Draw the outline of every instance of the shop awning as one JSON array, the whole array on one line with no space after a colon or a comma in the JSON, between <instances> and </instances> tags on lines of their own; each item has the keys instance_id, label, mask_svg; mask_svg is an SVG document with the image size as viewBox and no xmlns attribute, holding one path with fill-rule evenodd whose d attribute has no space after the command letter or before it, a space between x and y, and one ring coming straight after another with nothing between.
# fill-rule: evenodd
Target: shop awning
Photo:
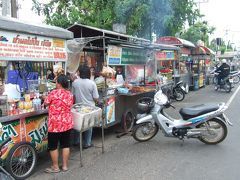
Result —
<instances>
[{"instance_id":1,"label":"shop awning","mask_svg":"<svg viewBox=\"0 0 240 180\"><path fill-rule=\"evenodd\" d=\"M139 44L150 44L150 41L146 39L140 38L135 37L108 30L98 28L85 25L79 24L74 24L67 29L71 31L74 33L74 38L82 38L89 37L104 36L105 38L114 39L120 41L125 41L134 43Z\"/></svg>"},{"instance_id":2,"label":"shop awning","mask_svg":"<svg viewBox=\"0 0 240 180\"><path fill-rule=\"evenodd\" d=\"M163 44L173 45L186 47L190 47L194 48L195 46L192 42L179 38L171 36L163 36L165 37L160 37L156 42L156 43Z\"/></svg>"},{"instance_id":3,"label":"shop awning","mask_svg":"<svg viewBox=\"0 0 240 180\"><path fill-rule=\"evenodd\" d=\"M0 16L0 30L4 30L8 31L25 33L28 34L32 34L42 36L50 37L54 38L67 39L72 39L73 37L73 33L65 29L59 27L42 24L37 24L21 21L17 19L13 18L5 17Z\"/></svg>"},{"instance_id":4,"label":"shop awning","mask_svg":"<svg viewBox=\"0 0 240 180\"><path fill-rule=\"evenodd\" d=\"M213 51L210 49L204 46L197 46L197 47L193 49L192 54L195 55L214 55L215 54L214 51Z\"/></svg>"}]
</instances>

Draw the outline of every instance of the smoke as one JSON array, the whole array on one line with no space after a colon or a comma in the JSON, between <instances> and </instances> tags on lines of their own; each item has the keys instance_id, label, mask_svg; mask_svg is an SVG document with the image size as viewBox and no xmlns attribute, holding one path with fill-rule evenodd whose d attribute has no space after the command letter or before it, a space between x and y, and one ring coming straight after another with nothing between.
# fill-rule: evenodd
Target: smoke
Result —
<instances>
[{"instance_id":1,"label":"smoke","mask_svg":"<svg viewBox=\"0 0 240 180\"><path fill-rule=\"evenodd\" d=\"M141 27L142 28L136 35L141 36L139 37L149 38L150 34L155 33L158 37L168 35L167 25L168 21L173 14L172 7L171 9L171 4L172 0L116 0L115 2L115 6L114 10L117 18L116 17L115 23L127 24L128 19L134 11L135 9L140 7L141 6L146 6L148 10L143 16L142 18Z\"/></svg>"},{"instance_id":2,"label":"smoke","mask_svg":"<svg viewBox=\"0 0 240 180\"><path fill-rule=\"evenodd\" d=\"M131 11L132 13L135 7L136 9L137 1L139 0L116 0L115 2L115 6L114 10L116 14L116 23L125 24L126 24L127 18L128 17L131 15Z\"/></svg>"}]
</instances>

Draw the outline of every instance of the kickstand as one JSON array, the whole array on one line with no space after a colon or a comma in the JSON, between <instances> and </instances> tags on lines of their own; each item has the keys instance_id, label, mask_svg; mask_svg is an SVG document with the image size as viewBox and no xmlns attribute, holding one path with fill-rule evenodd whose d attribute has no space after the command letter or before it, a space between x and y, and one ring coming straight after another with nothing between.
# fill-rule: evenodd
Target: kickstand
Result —
<instances>
[{"instance_id":1,"label":"kickstand","mask_svg":"<svg viewBox=\"0 0 240 180\"><path fill-rule=\"evenodd\" d=\"M128 132L123 132L119 134L115 137L119 138L123 136L128 134Z\"/></svg>"}]
</instances>

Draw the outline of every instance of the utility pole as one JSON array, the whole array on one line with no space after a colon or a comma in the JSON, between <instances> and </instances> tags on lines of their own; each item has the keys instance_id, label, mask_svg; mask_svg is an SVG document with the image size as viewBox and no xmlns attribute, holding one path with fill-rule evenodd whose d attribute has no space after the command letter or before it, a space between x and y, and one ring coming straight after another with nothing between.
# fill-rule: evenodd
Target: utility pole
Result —
<instances>
[{"instance_id":1,"label":"utility pole","mask_svg":"<svg viewBox=\"0 0 240 180\"><path fill-rule=\"evenodd\" d=\"M17 13L18 9L17 0L2 0L2 16L10 16L16 18L17 18Z\"/></svg>"},{"instance_id":2,"label":"utility pole","mask_svg":"<svg viewBox=\"0 0 240 180\"><path fill-rule=\"evenodd\" d=\"M17 4L17 0L11 0L11 17L16 18L17 18L17 11L18 9Z\"/></svg>"}]
</instances>

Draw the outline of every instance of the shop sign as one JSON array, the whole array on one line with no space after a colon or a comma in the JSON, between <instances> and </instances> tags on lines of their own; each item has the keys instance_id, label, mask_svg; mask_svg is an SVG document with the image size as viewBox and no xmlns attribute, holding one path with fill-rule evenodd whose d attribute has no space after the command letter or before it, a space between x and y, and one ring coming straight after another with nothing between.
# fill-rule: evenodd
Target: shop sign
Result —
<instances>
[{"instance_id":1,"label":"shop sign","mask_svg":"<svg viewBox=\"0 0 240 180\"><path fill-rule=\"evenodd\" d=\"M3 153L2 157L4 160L7 156L7 155L10 150L15 144L23 141L30 142L36 149L39 152L45 151L47 148L47 120L48 116L46 115L41 115L43 116L28 117L30 118L22 119L17 119L19 120L3 123L3 130L0 134L0 143L2 142L9 137L11 137L11 141L6 145L3 147L2 152Z\"/></svg>"},{"instance_id":2,"label":"shop sign","mask_svg":"<svg viewBox=\"0 0 240 180\"><path fill-rule=\"evenodd\" d=\"M146 50L142 49L126 48L122 48L122 54L121 63L122 65L137 64L146 64L147 58L146 56L147 52Z\"/></svg>"},{"instance_id":3,"label":"shop sign","mask_svg":"<svg viewBox=\"0 0 240 180\"><path fill-rule=\"evenodd\" d=\"M108 98L106 104L106 123L109 124L114 122L115 120L115 97L110 97L112 98Z\"/></svg>"},{"instance_id":4,"label":"shop sign","mask_svg":"<svg viewBox=\"0 0 240 180\"><path fill-rule=\"evenodd\" d=\"M66 61L67 59L66 44L66 40L46 37L28 34L16 33L14 32L0 31L0 60L13 60L34 61L34 60L41 61Z\"/></svg>"},{"instance_id":5,"label":"shop sign","mask_svg":"<svg viewBox=\"0 0 240 180\"><path fill-rule=\"evenodd\" d=\"M175 55L174 51L157 51L155 54L155 59L158 60L175 60Z\"/></svg>"},{"instance_id":6,"label":"shop sign","mask_svg":"<svg viewBox=\"0 0 240 180\"><path fill-rule=\"evenodd\" d=\"M138 64L145 64L146 62L146 57L147 51L142 49L130 48L121 47L115 46L110 45L109 47L108 45L108 54L107 61L109 65L121 65Z\"/></svg>"},{"instance_id":7,"label":"shop sign","mask_svg":"<svg viewBox=\"0 0 240 180\"><path fill-rule=\"evenodd\" d=\"M117 46L113 46L111 45L109 46L108 47L108 56L107 61L109 65L119 65L121 64L121 60L122 48Z\"/></svg>"},{"instance_id":8,"label":"shop sign","mask_svg":"<svg viewBox=\"0 0 240 180\"><path fill-rule=\"evenodd\" d=\"M191 54L191 50L187 48L183 48L185 47L181 48L181 53L182 55L186 55L186 56Z\"/></svg>"}]
</instances>

